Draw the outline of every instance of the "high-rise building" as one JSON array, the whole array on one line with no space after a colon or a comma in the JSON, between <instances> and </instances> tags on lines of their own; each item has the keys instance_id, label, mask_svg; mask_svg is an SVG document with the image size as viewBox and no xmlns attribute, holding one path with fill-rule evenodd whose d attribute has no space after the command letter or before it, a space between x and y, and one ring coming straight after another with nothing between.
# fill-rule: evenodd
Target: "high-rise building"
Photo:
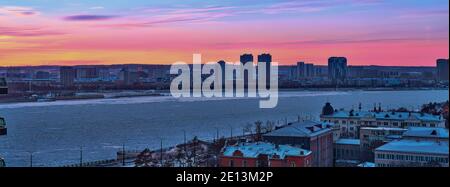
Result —
<instances>
[{"instance_id":1,"label":"high-rise building","mask_svg":"<svg viewBox=\"0 0 450 187\"><path fill-rule=\"evenodd\" d=\"M258 62L265 62L266 64L266 88L269 88L270 86L270 74L271 76L270 72L272 60L272 56L269 54L260 54L262 55L258 55Z\"/></svg>"},{"instance_id":2,"label":"high-rise building","mask_svg":"<svg viewBox=\"0 0 450 187\"><path fill-rule=\"evenodd\" d=\"M340 82L344 82L347 76L347 59L344 57L330 57L328 60L328 76L331 81L336 84Z\"/></svg>"},{"instance_id":3,"label":"high-rise building","mask_svg":"<svg viewBox=\"0 0 450 187\"><path fill-rule=\"evenodd\" d=\"M121 70L121 77L123 81L126 85L132 85L138 82L139 80L138 72L134 69L131 69L127 67Z\"/></svg>"},{"instance_id":4,"label":"high-rise building","mask_svg":"<svg viewBox=\"0 0 450 187\"><path fill-rule=\"evenodd\" d=\"M5 78L0 77L0 95L5 94L5 95L8 94L8 87L7 82Z\"/></svg>"},{"instance_id":5,"label":"high-rise building","mask_svg":"<svg viewBox=\"0 0 450 187\"><path fill-rule=\"evenodd\" d=\"M251 54L244 54L240 56L240 62L244 65L246 65L248 63L253 63L253 55ZM244 76L243 74L244 78L244 89L248 91L249 75L247 70L244 70Z\"/></svg>"},{"instance_id":6,"label":"high-rise building","mask_svg":"<svg viewBox=\"0 0 450 187\"><path fill-rule=\"evenodd\" d=\"M240 62L245 65L246 63L251 62L252 64L253 60L253 55L251 54L244 54L240 56Z\"/></svg>"},{"instance_id":7,"label":"high-rise building","mask_svg":"<svg viewBox=\"0 0 450 187\"><path fill-rule=\"evenodd\" d=\"M98 78L99 76L98 69L94 67L85 67L77 69L77 78L80 79L89 79Z\"/></svg>"},{"instance_id":8,"label":"high-rise building","mask_svg":"<svg viewBox=\"0 0 450 187\"><path fill-rule=\"evenodd\" d=\"M61 84L65 87L68 87L73 86L75 78L76 78L76 69L73 68L75 67L64 66L62 67L60 67L60 80Z\"/></svg>"},{"instance_id":9,"label":"high-rise building","mask_svg":"<svg viewBox=\"0 0 450 187\"><path fill-rule=\"evenodd\" d=\"M449 60L447 59L438 59L437 62L437 76L438 80L449 80Z\"/></svg>"},{"instance_id":10,"label":"high-rise building","mask_svg":"<svg viewBox=\"0 0 450 187\"><path fill-rule=\"evenodd\" d=\"M305 63L303 62L297 62L297 78L300 79L305 77Z\"/></svg>"},{"instance_id":11,"label":"high-rise building","mask_svg":"<svg viewBox=\"0 0 450 187\"><path fill-rule=\"evenodd\" d=\"M306 77L310 78L315 76L315 69L314 64L305 64L305 73Z\"/></svg>"}]
</instances>

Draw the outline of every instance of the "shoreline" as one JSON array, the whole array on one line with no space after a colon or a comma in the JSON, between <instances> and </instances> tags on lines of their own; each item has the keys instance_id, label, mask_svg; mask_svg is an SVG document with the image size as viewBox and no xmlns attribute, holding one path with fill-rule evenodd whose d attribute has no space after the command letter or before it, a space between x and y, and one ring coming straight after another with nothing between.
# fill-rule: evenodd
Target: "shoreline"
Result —
<instances>
[{"instance_id":1,"label":"shoreline","mask_svg":"<svg viewBox=\"0 0 450 187\"><path fill-rule=\"evenodd\" d=\"M149 93L149 90L122 90L120 91L116 91L84 92L77 92L82 95L67 97L58 97L53 100L49 101L42 101L45 102L62 101L66 101L70 100L75 101L97 99L108 99L123 98L146 97L153 97L170 96L170 90L154 90ZM284 88L278 89L278 91L289 92L309 92L313 91L320 92L332 92L339 91L343 92L354 91L368 91L366 92L375 91L415 91L448 90L448 88L422 87L424 88ZM35 99L26 98L22 97L10 98L0 98L0 104L30 103L39 102Z\"/></svg>"}]
</instances>

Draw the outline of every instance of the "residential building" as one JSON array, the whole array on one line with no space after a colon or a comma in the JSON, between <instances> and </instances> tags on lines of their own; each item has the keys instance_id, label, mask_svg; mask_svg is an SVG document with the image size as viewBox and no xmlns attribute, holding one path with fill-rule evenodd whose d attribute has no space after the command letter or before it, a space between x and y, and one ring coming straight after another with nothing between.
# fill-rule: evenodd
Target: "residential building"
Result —
<instances>
[{"instance_id":1,"label":"residential building","mask_svg":"<svg viewBox=\"0 0 450 187\"><path fill-rule=\"evenodd\" d=\"M76 69L74 67L66 66L62 66L64 67L60 67L60 80L61 84L65 87L69 87L74 85L75 77L76 79Z\"/></svg>"},{"instance_id":2,"label":"residential building","mask_svg":"<svg viewBox=\"0 0 450 187\"><path fill-rule=\"evenodd\" d=\"M449 151L448 139L449 133L447 129L443 128L417 127L410 127L407 131L403 133L403 139L401 140L392 141L375 149L375 163L381 167L400 167L415 166L438 167L440 166L449 167L448 159Z\"/></svg>"},{"instance_id":3,"label":"residential building","mask_svg":"<svg viewBox=\"0 0 450 187\"><path fill-rule=\"evenodd\" d=\"M334 144L334 154L335 166L338 167L353 167L360 163L360 140L358 139L338 139Z\"/></svg>"},{"instance_id":4,"label":"residential building","mask_svg":"<svg viewBox=\"0 0 450 187\"><path fill-rule=\"evenodd\" d=\"M237 145L231 146L226 146L222 152L219 161L219 166L222 167L308 167L312 166L312 158L311 151L287 145L280 145L264 142L258 142L254 143L241 143Z\"/></svg>"},{"instance_id":5,"label":"residential building","mask_svg":"<svg viewBox=\"0 0 450 187\"><path fill-rule=\"evenodd\" d=\"M271 77L270 71L272 64L272 56L269 54L260 54L262 55L258 55L258 63L261 62L265 62L266 76L266 88L270 88L270 75ZM258 70L259 72L259 67ZM258 76L260 75L259 73Z\"/></svg>"},{"instance_id":6,"label":"residential building","mask_svg":"<svg viewBox=\"0 0 450 187\"><path fill-rule=\"evenodd\" d=\"M333 166L333 125L329 123L324 123L307 120L303 120L295 123L292 123L284 127L263 135L264 140L272 143L279 144L291 145L300 147L304 149L312 151L313 166L318 167L329 167Z\"/></svg>"},{"instance_id":7,"label":"residential building","mask_svg":"<svg viewBox=\"0 0 450 187\"><path fill-rule=\"evenodd\" d=\"M358 111L352 110L348 111L342 110L335 110L326 114L322 114L320 117L321 121L325 122L334 123L339 129L339 136L345 138L359 138L360 130L361 127L390 127L397 128L420 127L445 127L445 119L440 115L435 115L423 113L415 112L393 112L395 111L388 112L382 111L379 109L375 111Z\"/></svg>"},{"instance_id":8,"label":"residential building","mask_svg":"<svg viewBox=\"0 0 450 187\"><path fill-rule=\"evenodd\" d=\"M448 144L449 137L449 133L448 129L444 128L440 128L420 127L411 127L404 133L403 134L403 139L415 140L419 141L426 140L434 141L447 142Z\"/></svg>"},{"instance_id":9,"label":"residential building","mask_svg":"<svg viewBox=\"0 0 450 187\"><path fill-rule=\"evenodd\" d=\"M328 60L328 76L331 81L336 84L343 83L347 77L347 59L344 57L330 57Z\"/></svg>"},{"instance_id":10,"label":"residential building","mask_svg":"<svg viewBox=\"0 0 450 187\"><path fill-rule=\"evenodd\" d=\"M6 79L4 78L0 78L0 95L4 94L3 95L9 94L8 93L8 88L7 84L8 86Z\"/></svg>"},{"instance_id":11,"label":"residential building","mask_svg":"<svg viewBox=\"0 0 450 187\"><path fill-rule=\"evenodd\" d=\"M444 80L448 81L449 79L449 60L447 59L438 59L436 63L438 65L436 66L437 72L437 76L438 80Z\"/></svg>"},{"instance_id":12,"label":"residential building","mask_svg":"<svg viewBox=\"0 0 450 187\"><path fill-rule=\"evenodd\" d=\"M376 149L375 150L375 163L377 167L449 167L449 146L448 142L433 141L427 140L414 140L404 139L390 142Z\"/></svg>"},{"instance_id":13,"label":"residential building","mask_svg":"<svg viewBox=\"0 0 450 187\"><path fill-rule=\"evenodd\" d=\"M391 141L401 139L403 134L408 130L403 128L381 127L361 127L360 130L360 140L361 160L364 161L368 161L373 162L374 160L374 150L379 147Z\"/></svg>"}]
</instances>

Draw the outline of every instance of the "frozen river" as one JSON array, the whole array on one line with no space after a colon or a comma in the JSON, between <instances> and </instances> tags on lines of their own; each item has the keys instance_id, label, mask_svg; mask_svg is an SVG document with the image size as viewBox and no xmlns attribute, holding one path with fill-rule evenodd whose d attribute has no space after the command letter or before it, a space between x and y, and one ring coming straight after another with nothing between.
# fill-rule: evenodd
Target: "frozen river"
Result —
<instances>
[{"instance_id":1,"label":"frozen river","mask_svg":"<svg viewBox=\"0 0 450 187\"><path fill-rule=\"evenodd\" d=\"M0 104L0 115L7 120L8 135L0 138L0 155L5 158L8 166L29 166L29 152L33 152L33 166L55 166L66 164L78 163L80 146L84 147L83 156L85 161L115 158L117 152L125 144L127 149L158 148L162 138L164 146L174 145L183 141L183 129L189 137L196 136L207 139L211 139L215 136L217 127L223 136L229 136L231 128L235 134L241 134L243 127L258 120L265 121L283 122L286 118L290 121L296 120L298 115L309 116L318 119L322 107L327 100L336 108L356 108L360 101L365 109L371 109L374 103L382 103L383 109L402 107L417 109L421 104L432 102L440 102L448 100L449 94L448 90L425 90L423 91L346 91L341 92L319 91L285 91L280 93L278 107L271 109L259 109L259 99L177 99L170 97L143 97L71 101L60 101L44 103L28 103Z\"/></svg>"}]
</instances>

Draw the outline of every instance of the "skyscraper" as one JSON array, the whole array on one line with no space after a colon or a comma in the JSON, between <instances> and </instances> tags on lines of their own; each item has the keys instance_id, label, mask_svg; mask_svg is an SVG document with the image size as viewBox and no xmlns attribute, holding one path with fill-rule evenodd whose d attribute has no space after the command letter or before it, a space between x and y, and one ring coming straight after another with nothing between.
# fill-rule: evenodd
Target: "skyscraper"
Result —
<instances>
[{"instance_id":1,"label":"skyscraper","mask_svg":"<svg viewBox=\"0 0 450 187\"><path fill-rule=\"evenodd\" d=\"M310 78L315 76L315 69L314 64L305 64L305 73L306 77Z\"/></svg>"},{"instance_id":2,"label":"skyscraper","mask_svg":"<svg viewBox=\"0 0 450 187\"><path fill-rule=\"evenodd\" d=\"M343 83L345 80L347 76L347 59L344 57L330 57L328 60L328 75L329 79L333 82L333 84Z\"/></svg>"},{"instance_id":3,"label":"skyscraper","mask_svg":"<svg viewBox=\"0 0 450 187\"><path fill-rule=\"evenodd\" d=\"M300 79L305 77L305 63L303 62L297 62L297 79Z\"/></svg>"},{"instance_id":4,"label":"skyscraper","mask_svg":"<svg viewBox=\"0 0 450 187\"><path fill-rule=\"evenodd\" d=\"M65 87L68 87L73 86L75 78L76 78L76 69L74 67L66 66L62 66L64 67L60 67L60 80L61 84Z\"/></svg>"},{"instance_id":5,"label":"skyscraper","mask_svg":"<svg viewBox=\"0 0 450 187\"><path fill-rule=\"evenodd\" d=\"M244 54L240 56L240 62L244 65L246 65L248 63L252 63L253 65L253 55L251 54ZM244 70L243 74L244 78L244 89L246 93L248 91L249 75L247 70Z\"/></svg>"},{"instance_id":6,"label":"skyscraper","mask_svg":"<svg viewBox=\"0 0 450 187\"><path fill-rule=\"evenodd\" d=\"M251 54L244 54L240 56L240 62L245 65L245 64L249 62L253 62L253 55Z\"/></svg>"},{"instance_id":7,"label":"skyscraper","mask_svg":"<svg viewBox=\"0 0 450 187\"><path fill-rule=\"evenodd\" d=\"M262 55L258 55L258 63L261 62L265 62L266 64L266 88L269 88L270 86L270 71L272 59L272 56L269 54L260 54Z\"/></svg>"},{"instance_id":8,"label":"skyscraper","mask_svg":"<svg viewBox=\"0 0 450 187\"><path fill-rule=\"evenodd\" d=\"M437 76L438 80L449 80L449 63L448 59L438 59L436 63L437 63Z\"/></svg>"}]
</instances>

